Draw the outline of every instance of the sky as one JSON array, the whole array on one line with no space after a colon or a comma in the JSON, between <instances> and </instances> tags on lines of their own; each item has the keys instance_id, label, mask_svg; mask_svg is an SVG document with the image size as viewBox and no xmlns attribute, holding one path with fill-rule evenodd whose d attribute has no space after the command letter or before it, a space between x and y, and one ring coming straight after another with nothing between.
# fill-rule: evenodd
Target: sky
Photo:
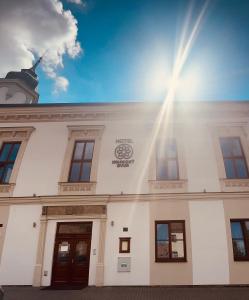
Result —
<instances>
[{"instance_id":1,"label":"sky","mask_svg":"<svg viewBox=\"0 0 249 300\"><path fill-rule=\"evenodd\" d=\"M165 99L176 63L177 53L186 46L194 29L196 30L178 76L177 91L177 100L245 100L249 98L249 0L243 0L120 0L13 0L0 0L0 37L2 42L0 47L2 72L29 67L39 55L43 55L42 65L38 68L40 103L73 102L107 102L130 101L161 101Z\"/></svg>"}]
</instances>

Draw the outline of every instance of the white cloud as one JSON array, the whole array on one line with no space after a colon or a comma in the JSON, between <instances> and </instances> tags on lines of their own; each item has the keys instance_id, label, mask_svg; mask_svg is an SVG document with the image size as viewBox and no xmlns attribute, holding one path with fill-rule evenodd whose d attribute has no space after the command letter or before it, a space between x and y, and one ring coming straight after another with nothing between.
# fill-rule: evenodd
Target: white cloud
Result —
<instances>
[{"instance_id":1,"label":"white cloud","mask_svg":"<svg viewBox=\"0 0 249 300\"><path fill-rule=\"evenodd\" d=\"M67 0L67 2L76 4L81 5L85 5L83 1L82 3L82 0Z\"/></svg>"},{"instance_id":2,"label":"white cloud","mask_svg":"<svg viewBox=\"0 0 249 300\"><path fill-rule=\"evenodd\" d=\"M54 92L57 93L60 91L66 91L68 87L69 83L68 79L64 77L60 76L57 76L55 79L55 87Z\"/></svg>"},{"instance_id":3,"label":"white cloud","mask_svg":"<svg viewBox=\"0 0 249 300\"><path fill-rule=\"evenodd\" d=\"M77 21L72 14L70 10L64 10L61 1L57 0L0 0L0 69L0 76L3 77L11 70L19 70L22 68L28 68L34 63L34 54L38 56L43 55L42 68L49 77L55 80L55 91L66 91L69 83L67 79L57 74L58 68L63 67L63 56L67 54L69 57L74 58L80 54L82 50L80 44L77 40Z\"/></svg>"}]
</instances>

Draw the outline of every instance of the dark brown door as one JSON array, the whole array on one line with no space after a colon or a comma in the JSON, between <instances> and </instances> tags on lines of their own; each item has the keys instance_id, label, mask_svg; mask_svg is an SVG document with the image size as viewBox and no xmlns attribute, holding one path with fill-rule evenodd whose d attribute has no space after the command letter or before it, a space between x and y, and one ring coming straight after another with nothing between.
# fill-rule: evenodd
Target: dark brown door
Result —
<instances>
[{"instance_id":1,"label":"dark brown door","mask_svg":"<svg viewBox=\"0 0 249 300\"><path fill-rule=\"evenodd\" d=\"M90 255L91 241L91 237L92 223L59 223L57 229L54 252L53 268L52 277L52 285L80 285L84 286L88 285L89 271Z\"/></svg>"}]
</instances>

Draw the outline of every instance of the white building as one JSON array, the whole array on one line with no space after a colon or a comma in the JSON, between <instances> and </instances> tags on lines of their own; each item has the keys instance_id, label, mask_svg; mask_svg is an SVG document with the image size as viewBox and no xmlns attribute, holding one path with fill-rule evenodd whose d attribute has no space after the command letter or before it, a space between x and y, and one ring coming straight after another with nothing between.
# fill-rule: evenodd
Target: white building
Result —
<instances>
[{"instance_id":1,"label":"white building","mask_svg":"<svg viewBox=\"0 0 249 300\"><path fill-rule=\"evenodd\" d=\"M38 95L35 89L37 77L22 77L24 73L34 69L24 70L0 81L0 285L25 285L44 286L65 284L100 285L162 285L249 284L249 112L249 102L177 102L166 108L166 113L162 114L164 104L154 103L85 104L37 104Z\"/></svg>"}]
</instances>

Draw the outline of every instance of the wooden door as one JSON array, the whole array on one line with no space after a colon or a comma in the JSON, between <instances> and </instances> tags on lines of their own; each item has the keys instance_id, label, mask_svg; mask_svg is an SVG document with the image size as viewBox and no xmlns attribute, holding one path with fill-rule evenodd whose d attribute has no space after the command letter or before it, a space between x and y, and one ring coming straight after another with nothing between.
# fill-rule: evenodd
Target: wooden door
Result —
<instances>
[{"instance_id":1,"label":"wooden door","mask_svg":"<svg viewBox=\"0 0 249 300\"><path fill-rule=\"evenodd\" d=\"M57 233L55 242L53 264L52 281L52 285L56 286L59 285L80 285L84 286L88 285L89 271L90 258L91 238L91 233L87 232L79 233L79 229L76 229L77 234L73 232L69 233L60 233L58 229L60 225L58 223ZM87 230L91 229L91 225L90 228L88 223L82 226L88 225ZM72 223L68 223L72 227L78 225L75 224L72 226ZM66 225L64 222L63 224L64 228Z\"/></svg>"}]
</instances>

